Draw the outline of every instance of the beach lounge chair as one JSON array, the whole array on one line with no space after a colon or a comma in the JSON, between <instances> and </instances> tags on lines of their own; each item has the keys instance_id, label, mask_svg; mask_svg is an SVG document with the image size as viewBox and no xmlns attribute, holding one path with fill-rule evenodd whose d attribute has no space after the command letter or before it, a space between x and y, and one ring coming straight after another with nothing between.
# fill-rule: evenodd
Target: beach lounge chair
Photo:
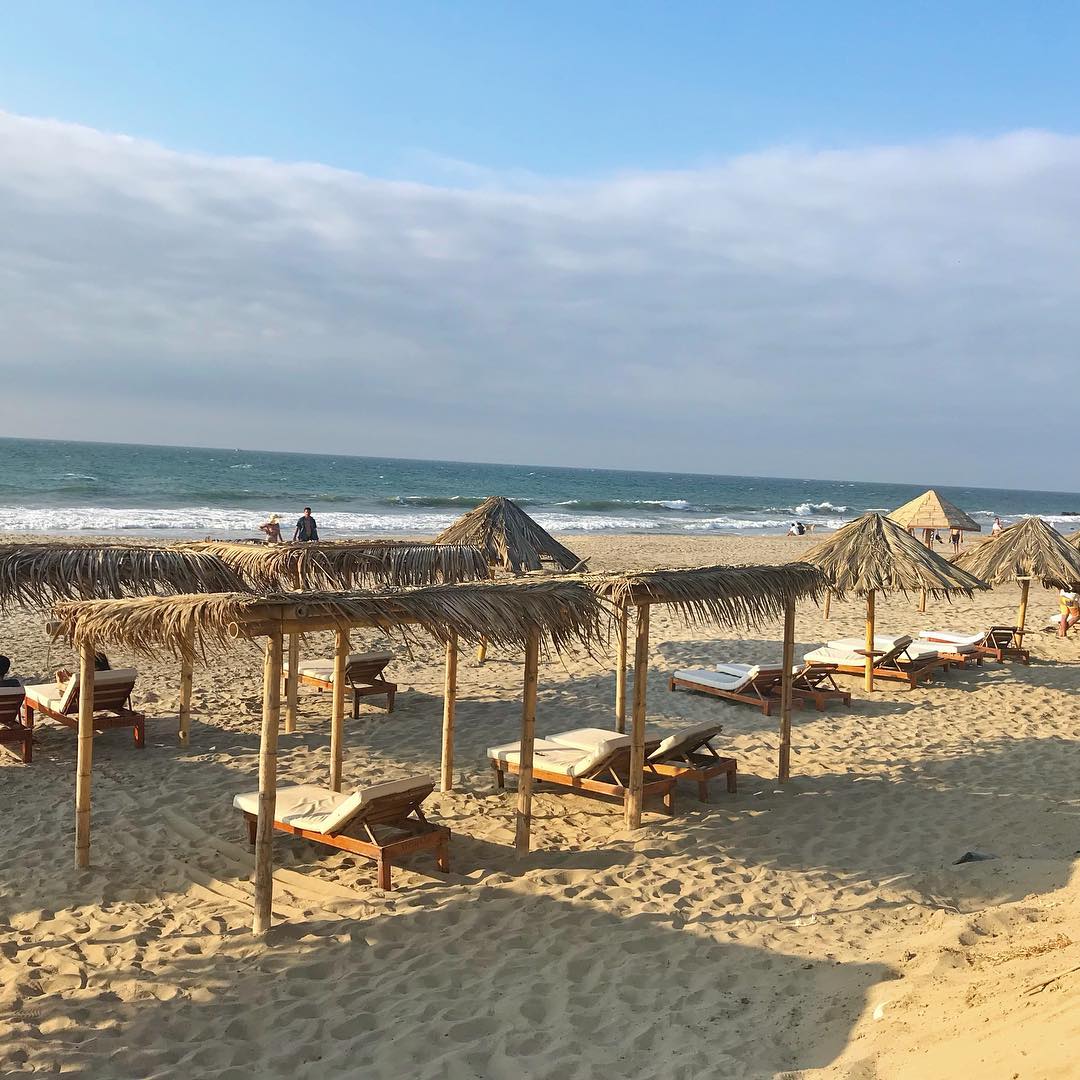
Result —
<instances>
[{"instance_id":1,"label":"beach lounge chair","mask_svg":"<svg viewBox=\"0 0 1080 1080\"><path fill-rule=\"evenodd\" d=\"M352 693L353 704L352 717L358 719L361 697L386 695L388 713L392 713L398 684L383 679L382 674L388 663L394 659L393 653L386 651L352 653L346 658L345 671L345 680ZM334 660L304 661L298 665L298 683L312 686L321 690L333 690ZM288 663L283 666L283 677L288 677Z\"/></svg>"},{"instance_id":2,"label":"beach lounge chair","mask_svg":"<svg viewBox=\"0 0 1080 1080\"><path fill-rule=\"evenodd\" d=\"M136 747L142 748L145 744L145 715L130 708L130 699L138 674L135 669L115 669L95 672L93 730L97 732L126 727L132 728ZM25 685L24 713L26 726L32 730L36 712L74 729L78 728L79 698L79 676L76 672L61 691L55 681Z\"/></svg>"},{"instance_id":3,"label":"beach lounge chair","mask_svg":"<svg viewBox=\"0 0 1080 1080\"><path fill-rule=\"evenodd\" d=\"M735 758L720 756L711 741L722 732L722 725L712 723L686 728L664 737L647 756L647 763L652 770L662 776L671 776L678 780L689 780L697 783L699 800L708 803L708 781L720 775L725 775L727 792L734 794L737 790L737 763ZM560 736L551 736L555 742Z\"/></svg>"},{"instance_id":4,"label":"beach lounge chair","mask_svg":"<svg viewBox=\"0 0 1080 1080\"><path fill-rule=\"evenodd\" d=\"M970 662L981 666L983 657L974 645L966 644L938 642L920 638L907 647L906 655L914 661L929 657L937 657L946 661L950 667L965 668Z\"/></svg>"},{"instance_id":5,"label":"beach lounge chair","mask_svg":"<svg viewBox=\"0 0 1080 1080\"><path fill-rule=\"evenodd\" d=\"M852 694L836 685L832 665L804 662L801 666L797 666L793 674L792 689L793 702L800 704L810 700L818 711L823 711L830 700L838 700L841 704L850 707Z\"/></svg>"},{"instance_id":6,"label":"beach lounge chair","mask_svg":"<svg viewBox=\"0 0 1080 1080\"><path fill-rule=\"evenodd\" d=\"M759 665L718 664L712 669L678 669L669 677L669 690L681 689L694 691L750 705L761 710L764 715L769 716L779 700L777 693L782 676L782 669L778 667L763 667Z\"/></svg>"},{"instance_id":7,"label":"beach lounge chair","mask_svg":"<svg viewBox=\"0 0 1080 1080\"><path fill-rule=\"evenodd\" d=\"M23 687L0 687L0 744L19 745L21 749L21 760L28 764L32 759L32 730L22 723L20 714L24 703L25 693Z\"/></svg>"},{"instance_id":8,"label":"beach lounge chair","mask_svg":"<svg viewBox=\"0 0 1080 1080\"><path fill-rule=\"evenodd\" d=\"M1030 652L1022 647L1024 632L1014 626L992 626L988 630L972 634L962 634L950 631L941 631L933 630L920 632L920 637L930 641L965 646L972 645L980 656L991 656L999 662L1003 662L1007 659L1015 659L1025 664L1030 663Z\"/></svg>"},{"instance_id":9,"label":"beach lounge chair","mask_svg":"<svg viewBox=\"0 0 1080 1080\"><path fill-rule=\"evenodd\" d=\"M875 636L874 641L875 660L873 669L875 678L905 682L914 689L920 681L931 680L935 672L946 670L950 662L933 655L914 659L907 652L914 640L907 635L898 637ZM804 662L827 665L836 673L858 676L865 672L865 642L861 639L849 638L830 641L824 647L807 653L804 657Z\"/></svg>"},{"instance_id":10,"label":"beach lounge chair","mask_svg":"<svg viewBox=\"0 0 1080 1080\"><path fill-rule=\"evenodd\" d=\"M605 729L582 728L560 733L557 739L534 739L533 779L585 793L615 798L625 803L629 793L629 777L631 737ZM676 778L660 774L648 760L649 755L659 747L660 739L646 740L646 757L642 793L643 800L655 797L661 798L666 813L673 814ZM494 773L497 788L504 788L506 774L520 773L520 742L488 748L488 758Z\"/></svg>"},{"instance_id":11,"label":"beach lounge chair","mask_svg":"<svg viewBox=\"0 0 1080 1080\"><path fill-rule=\"evenodd\" d=\"M423 814L422 804L435 788L434 781L427 777L414 776L357 789L350 793L340 793L315 785L287 785L277 789L274 828L313 842L363 856L377 862L379 889L392 889L391 868L404 856L418 850L434 850L439 871L448 873L450 829L429 822ZM249 842L255 844L258 815L258 791L235 795L233 805L243 813L247 825ZM345 829L364 832L366 839L346 834ZM380 838L376 829L389 831L391 836Z\"/></svg>"}]
</instances>

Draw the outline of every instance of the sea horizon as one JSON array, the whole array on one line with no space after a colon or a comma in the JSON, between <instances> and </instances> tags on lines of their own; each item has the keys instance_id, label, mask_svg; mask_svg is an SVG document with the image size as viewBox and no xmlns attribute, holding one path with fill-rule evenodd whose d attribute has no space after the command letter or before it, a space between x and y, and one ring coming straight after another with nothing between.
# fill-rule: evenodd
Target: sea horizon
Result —
<instances>
[{"instance_id":1,"label":"sea horizon","mask_svg":"<svg viewBox=\"0 0 1080 1080\"><path fill-rule=\"evenodd\" d=\"M0 476L0 534L143 535L161 537L254 537L268 514L279 513L287 530L306 504L312 506L325 537L435 534L490 495L513 498L550 531L574 534L635 533L776 535L798 520L821 529L834 529L872 509L886 513L933 486L987 529L997 515L1007 522L1035 514L1060 527L1080 518L1080 493L1031 489L718 474L689 472L489 463L357 455L12 438L3 437L5 467Z\"/></svg>"}]
</instances>

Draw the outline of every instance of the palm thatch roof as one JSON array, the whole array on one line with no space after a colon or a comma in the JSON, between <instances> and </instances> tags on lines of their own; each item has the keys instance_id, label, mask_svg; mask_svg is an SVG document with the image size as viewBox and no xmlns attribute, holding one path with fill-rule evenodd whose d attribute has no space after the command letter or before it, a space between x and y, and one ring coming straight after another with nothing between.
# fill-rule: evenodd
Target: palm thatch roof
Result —
<instances>
[{"instance_id":1,"label":"palm thatch roof","mask_svg":"<svg viewBox=\"0 0 1080 1080\"><path fill-rule=\"evenodd\" d=\"M0 546L0 609L13 605L43 609L60 600L97 599L172 593L237 591L246 588L242 579L215 554L161 545L87 541L66 538L44 541L7 543Z\"/></svg>"},{"instance_id":2,"label":"palm thatch roof","mask_svg":"<svg viewBox=\"0 0 1080 1080\"><path fill-rule=\"evenodd\" d=\"M517 573L542 569L544 562L569 572L582 562L575 554L557 541L514 502L504 497L490 497L449 527L436 538L436 543L473 545L481 549L490 564Z\"/></svg>"},{"instance_id":3,"label":"palm thatch roof","mask_svg":"<svg viewBox=\"0 0 1080 1080\"><path fill-rule=\"evenodd\" d=\"M475 645L484 640L513 649L522 648L532 633L558 651L577 644L590 650L601 641L606 612L595 592L580 582L558 578L516 583L475 582L369 592L319 592L261 595L230 593L56 603L54 635L76 646L87 644L100 649L118 645L145 656L165 651L190 659L235 638L265 633L286 621L303 631L305 623L318 630L330 623L343 628L364 626L398 634L410 641L417 627L445 643L452 634Z\"/></svg>"},{"instance_id":4,"label":"palm thatch roof","mask_svg":"<svg viewBox=\"0 0 1080 1080\"><path fill-rule=\"evenodd\" d=\"M1075 588L1080 586L1080 551L1040 517L1029 517L1004 529L998 536L989 538L957 558L955 564L995 584L1013 582L1022 578L1038 579L1048 588Z\"/></svg>"},{"instance_id":5,"label":"palm thatch roof","mask_svg":"<svg viewBox=\"0 0 1080 1080\"><path fill-rule=\"evenodd\" d=\"M973 520L970 516L942 497L936 490L931 489L888 514L888 517L904 529L960 529L964 531L981 531L981 525Z\"/></svg>"},{"instance_id":6,"label":"palm thatch roof","mask_svg":"<svg viewBox=\"0 0 1080 1080\"><path fill-rule=\"evenodd\" d=\"M583 577L600 595L618 605L664 604L673 607L688 625L720 624L756 627L767 621L783 616L787 603L807 598L816 600L827 590L827 580L819 569L801 562L775 566L749 565L696 567L623 572Z\"/></svg>"},{"instance_id":7,"label":"palm thatch roof","mask_svg":"<svg viewBox=\"0 0 1080 1080\"><path fill-rule=\"evenodd\" d=\"M249 587L260 592L297 588L306 591L325 589L351 589L363 586L414 586L486 579L490 573L487 558L479 549L465 544L416 541L371 540L365 541L327 541L281 544L257 544L223 541L208 541L185 545L189 549L212 553L239 574Z\"/></svg>"},{"instance_id":8,"label":"palm thatch roof","mask_svg":"<svg viewBox=\"0 0 1080 1080\"><path fill-rule=\"evenodd\" d=\"M886 593L924 590L936 597L958 593L970 596L973 591L989 588L986 582L945 559L919 542L904 529L883 515L871 512L843 527L804 555L800 559L821 568L837 593L864 596L873 590Z\"/></svg>"}]
</instances>

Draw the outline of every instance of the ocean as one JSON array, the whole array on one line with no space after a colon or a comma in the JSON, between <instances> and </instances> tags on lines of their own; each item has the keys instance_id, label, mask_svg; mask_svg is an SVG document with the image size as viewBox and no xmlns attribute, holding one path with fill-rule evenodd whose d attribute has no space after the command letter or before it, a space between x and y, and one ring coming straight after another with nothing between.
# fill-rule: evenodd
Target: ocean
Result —
<instances>
[{"instance_id":1,"label":"ocean","mask_svg":"<svg viewBox=\"0 0 1080 1080\"><path fill-rule=\"evenodd\" d=\"M288 529L306 504L312 506L324 537L434 534L489 495L505 495L517 501L549 531L567 533L777 534L785 532L794 519L832 529L870 509L889 511L914 497L932 483L914 485L486 464L325 455L12 439L0 439L0 533L124 534L163 537L252 537L271 511L279 513ZM1007 521L1038 513L1067 533L1080 525L1080 494L983 488L938 487L942 494L988 527L996 514Z\"/></svg>"}]
</instances>

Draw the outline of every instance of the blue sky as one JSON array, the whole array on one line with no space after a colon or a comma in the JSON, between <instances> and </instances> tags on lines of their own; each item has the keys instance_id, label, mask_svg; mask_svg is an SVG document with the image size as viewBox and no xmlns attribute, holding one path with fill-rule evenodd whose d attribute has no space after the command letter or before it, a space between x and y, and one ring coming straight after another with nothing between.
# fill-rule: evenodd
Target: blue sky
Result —
<instances>
[{"instance_id":1,"label":"blue sky","mask_svg":"<svg viewBox=\"0 0 1080 1080\"><path fill-rule=\"evenodd\" d=\"M322 162L379 176L427 179L447 168L465 183L470 175L451 163L566 177L633 169L683 168L782 143L837 146L906 141L954 134L985 135L1032 127L1075 132L1079 116L1076 74L1080 6L1067 3L644 3L640 2L456 3L134 2L36 2L5 5L0 61L3 108L22 115L52 117L162 142L176 149Z\"/></svg>"},{"instance_id":2,"label":"blue sky","mask_svg":"<svg viewBox=\"0 0 1080 1080\"><path fill-rule=\"evenodd\" d=\"M1067 490L1078 487L1053 403L1074 377L1080 330L1080 142L1075 69L1080 8L1063 4L545 4L118 3L6 4L0 42L0 380L0 430L11 435L280 448L283 433L303 429L304 449L334 453Z\"/></svg>"}]
</instances>

